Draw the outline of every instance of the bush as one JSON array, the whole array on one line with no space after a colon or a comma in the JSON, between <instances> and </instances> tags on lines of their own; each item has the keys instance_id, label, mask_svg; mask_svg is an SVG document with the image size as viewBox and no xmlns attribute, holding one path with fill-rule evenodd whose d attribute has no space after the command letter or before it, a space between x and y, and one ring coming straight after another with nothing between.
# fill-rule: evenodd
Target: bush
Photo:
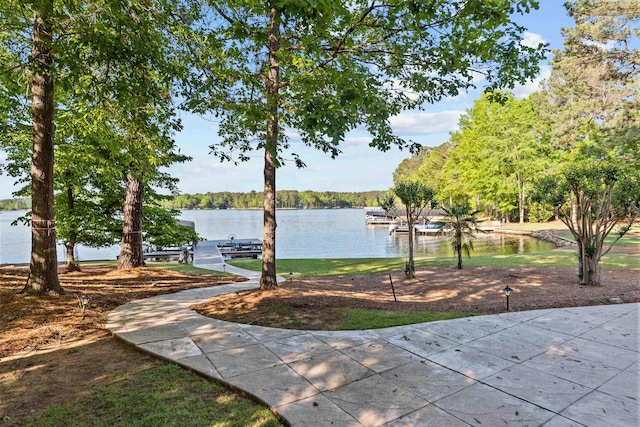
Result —
<instances>
[{"instance_id":1,"label":"bush","mask_svg":"<svg viewBox=\"0 0 640 427\"><path fill-rule=\"evenodd\" d=\"M527 220L530 222L546 222L550 221L554 219L554 211L552 206L547 203L534 202L530 204L527 214Z\"/></svg>"}]
</instances>

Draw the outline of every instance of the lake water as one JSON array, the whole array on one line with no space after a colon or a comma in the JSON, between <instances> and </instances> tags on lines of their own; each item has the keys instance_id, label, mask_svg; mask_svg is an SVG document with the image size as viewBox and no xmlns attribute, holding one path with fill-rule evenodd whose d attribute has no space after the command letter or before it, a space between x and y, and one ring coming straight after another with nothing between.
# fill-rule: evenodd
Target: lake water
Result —
<instances>
[{"instance_id":1,"label":"lake water","mask_svg":"<svg viewBox=\"0 0 640 427\"><path fill-rule=\"evenodd\" d=\"M350 258L373 257L403 257L408 255L408 235L389 236L387 225L374 226L365 224L365 209L329 209L324 210L278 210L277 215L277 229L276 254L279 259L302 258ZM262 238L262 210L184 210L180 219L194 221L196 230L201 237L211 240L227 239L231 234L240 238ZM22 225L14 227L9 224L26 211L1 211L0 216L0 263L29 263L30 249L30 228ZM508 254L541 251L553 248L551 244L524 236L506 235L494 233L479 234L474 242L475 254ZM415 244L416 256L427 255L452 256L453 252L445 236L417 236ZM98 249L79 246L77 254L79 260L115 259L119 252L119 246ZM61 245L58 250L59 260L64 261L64 251Z\"/></svg>"}]
</instances>

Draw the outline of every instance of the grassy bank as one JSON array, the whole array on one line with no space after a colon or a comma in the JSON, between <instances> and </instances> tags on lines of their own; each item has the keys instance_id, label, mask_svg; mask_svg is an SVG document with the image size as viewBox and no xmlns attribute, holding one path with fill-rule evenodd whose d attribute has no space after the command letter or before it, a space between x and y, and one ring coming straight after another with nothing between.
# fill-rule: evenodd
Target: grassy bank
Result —
<instances>
[{"instance_id":1,"label":"grassy bank","mask_svg":"<svg viewBox=\"0 0 640 427\"><path fill-rule=\"evenodd\" d=\"M291 271L294 276L307 277L319 277L342 276L377 273L389 271L403 270L406 262L406 258L354 258L350 259L283 259L277 261L277 271L280 276L287 277ZM520 254L502 255L473 255L469 258L465 257L463 261L463 266L493 266L516 267L577 267L577 252L570 248ZM624 253L609 253L602 259L601 264L602 268L640 269L640 258L636 255L631 255ZM416 267L443 266L454 266L456 261L454 257L431 257L427 256L415 258ZM259 271L261 267L261 260L236 260L229 263L239 267ZM615 245L624 246L640 246L640 239L632 237L625 236Z\"/></svg>"}]
</instances>

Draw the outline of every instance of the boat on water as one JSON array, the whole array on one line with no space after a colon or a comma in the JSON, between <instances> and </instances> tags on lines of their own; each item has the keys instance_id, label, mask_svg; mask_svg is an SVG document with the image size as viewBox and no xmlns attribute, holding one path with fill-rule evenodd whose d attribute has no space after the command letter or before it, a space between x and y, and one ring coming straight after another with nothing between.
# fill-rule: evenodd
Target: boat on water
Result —
<instances>
[{"instance_id":1,"label":"boat on water","mask_svg":"<svg viewBox=\"0 0 640 427\"><path fill-rule=\"evenodd\" d=\"M255 238L243 239L239 239L232 234L227 240L220 240L216 241L216 245L223 256L227 258L251 258L256 259L262 255L262 240Z\"/></svg>"},{"instance_id":2,"label":"boat on water","mask_svg":"<svg viewBox=\"0 0 640 427\"><path fill-rule=\"evenodd\" d=\"M365 212L365 216L366 224L370 225L383 224L383 225L392 223L397 220L396 216L386 212L383 210L370 210Z\"/></svg>"}]
</instances>

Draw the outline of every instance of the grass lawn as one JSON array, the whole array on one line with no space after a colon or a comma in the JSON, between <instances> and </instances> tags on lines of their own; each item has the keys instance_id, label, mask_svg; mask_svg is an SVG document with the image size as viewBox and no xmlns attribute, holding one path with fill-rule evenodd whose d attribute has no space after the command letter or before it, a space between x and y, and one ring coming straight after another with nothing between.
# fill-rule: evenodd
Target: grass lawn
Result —
<instances>
[{"instance_id":1,"label":"grass lawn","mask_svg":"<svg viewBox=\"0 0 640 427\"><path fill-rule=\"evenodd\" d=\"M351 309L335 309L345 314L347 318L339 324L337 329L342 330L352 330L373 329L427 322L465 317L475 315L471 313L443 312L417 311L419 312L390 312L375 310Z\"/></svg>"},{"instance_id":2,"label":"grass lawn","mask_svg":"<svg viewBox=\"0 0 640 427\"><path fill-rule=\"evenodd\" d=\"M292 271L294 277L316 277L345 276L376 273L404 269L406 258L353 258L351 259L281 259L277 261L277 270L279 275L287 278ZM491 266L550 267L577 267L577 254L575 250L569 249L552 249L552 250L522 254L500 255L472 255L463 259L463 266ZM601 262L601 267L606 268L640 269L640 261L639 257L626 254L608 253ZM454 265L456 261L454 257L426 257L415 258L416 267L441 266ZM236 266L251 270L259 271L261 267L261 260L235 260L228 263ZM626 246L640 245L640 238L625 236L615 245Z\"/></svg>"},{"instance_id":3,"label":"grass lawn","mask_svg":"<svg viewBox=\"0 0 640 427\"><path fill-rule=\"evenodd\" d=\"M189 372L173 364L157 362L151 364L142 370L132 374L124 373L109 384L92 387L88 384L80 386L91 388L91 392L86 396L72 403L50 405L43 413L26 418L24 425L42 427L73 426L166 426L250 426L271 427L282 426L268 409L258 406L217 384Z\"/></svg>"}]
</instances>

